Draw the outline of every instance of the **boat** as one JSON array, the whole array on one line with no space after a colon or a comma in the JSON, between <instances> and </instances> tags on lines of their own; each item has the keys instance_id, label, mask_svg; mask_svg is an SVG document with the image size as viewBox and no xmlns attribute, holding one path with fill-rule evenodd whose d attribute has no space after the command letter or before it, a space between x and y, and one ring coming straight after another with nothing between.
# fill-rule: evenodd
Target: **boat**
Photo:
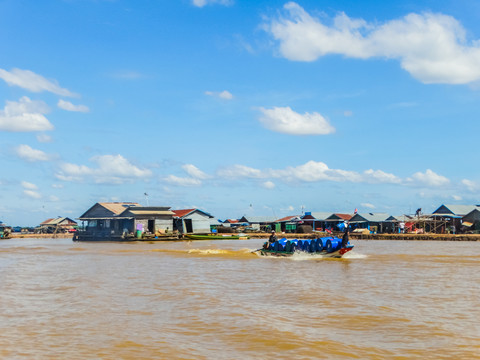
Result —
<instances>
[{"instance_id":1,"label":"boat","mask_svg":"<svg viewBox=\"0 0 480 360\"><path fill-rule=\"evenodd\" d=\"M218 234L184 234L185 237L190 239L193 240L243 240L250 239L250 236L249 236L245 234L239 234L235 235L231 234L226 234L222 235Z\"/></svg>"},{"instance_id":2,"label":"boat","mask_svg":"<svg viewBox=\"0 0 480 360\"><path fill-rule=\"evenodd\" d=\"M267 249L268 242L265 243L263 248L253 251L258 252L263 256L287 257L293 255L296 253L302 253L314 255L321 255L322 257L335 258L341 258L348 252L352 250L355 247L348 242L346 246L342 248L342 239L335 237L322 237L322 238L302 240L295 239L289 240L285 238L282 239L270 244Z\"/></svg>"},{"instance_id":3,"label":"boat","mask_svg":"<svg viewBox=\"0 0 480 360\"><path fill-rule=\"evenodd\" d=\"M11 234L11 228L2 224L1 226L0 224L0 238L3 239L9 239Z\"/></svg>"}]
</instances>

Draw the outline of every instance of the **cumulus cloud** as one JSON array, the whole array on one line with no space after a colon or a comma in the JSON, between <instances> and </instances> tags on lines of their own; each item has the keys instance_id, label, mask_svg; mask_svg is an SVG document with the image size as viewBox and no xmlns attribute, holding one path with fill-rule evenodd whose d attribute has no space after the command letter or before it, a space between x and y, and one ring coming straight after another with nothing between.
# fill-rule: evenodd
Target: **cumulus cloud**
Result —
<instances>
[{"instance_id":1,"label":"cumulus cloud","mask_svg":"<svg viewBox=\"0 0 480 360\"><path fill-rule=\"evenodd\" d=\"M170 175L166 177L163 180L173 185L190 187L188 186L199 186L203 183L202 182L201 180L189 177L179 177L174 175Z\"/></svg>"},{"instance_id":2,"label":"cumulus cloud","mask_svg":"<svg viewBox=\"0 0 480 360\"><path fill-rule=\"evenodd\" d=\"M415 78L424 83L466 84L480 80L480 41L467 41L465 28L454 18L443 14L425 13L420 14L412 13L401 18L388 21L382 24L368 23L362 19L354 19L341 12L333 20L331 25L325 23L309 14L300 6L293 1L284 5L284 12L281 16L266 23L264 28L278 41L280 54L291 61L314 61L323 56L330 54L337 54L352 58L365 59L376 57L398 60L402 68L407 71Z\"/></svg>"},{"instance_id":3,"label":"cumulus cloud","mask_svg":"<svg viewBox=\"0 0 480 360\"><path fill-rule=\"evenodd\" d=\"M229 6L233 4L235 2L232 0L192 0L192 4L197 7L203 7L207 5L217 4L222 5Z\"/></svg>"},{"instance_id":4,"label":"cumulus cloud","mask_svg":"<svg viewBox=\"0 0 480 360\"><path fill-rule=\"evenodd\" d=\"M84 113L89 112L89 108L87 106L83 105L75 105L68 101L66 101L62 99L60 99L57 104L58 107L64 110L75 112L82 112Z\"/></svg>"},{"instance_id":5,"label":"cumulus cloud","mask_svg":"<svg viewBox=\"0 0 480 360\"><path fill-rule=\"evenodd\" d=\"M182 169L189 175L194 178L203 180L209 178L209 175L208 175L204 172L195 166L191 164L186 164L182 166Z\"/></svg>"},{"instance_id":6,"label":"cumulus cloud","mask_svg":"<svg viewBox=\"0 0 480 360\"><path fill-rule=\"evenodd\" d=\"M36 190L38 189L37 185L34 184L29 182L23 181L22 180L21 185L24 189L32 190Z\"/></svg>"},{"instance_id":7,"label":"cumulus cloud","mask_svg":"<svg viewBox=\"0 0 480 360\"><path fill-rule=\"evenodd\" d=\"M361 206L369 209L374 209L375 207L376 206L370 203L362 203Z\"/></svg>"},{"instance_id":8,"label":"cumulus cloud","mask_svg":"<svg viewBox=\"0 0 480 360\"><path fill-rule=\"evenodd\" d=\"M303 164L296 166L289 166L283 169L257 169L242 165L234 165L222 168L217 171L217 176L222 178L233 179L247 178L254 179L265 179L266 182L270 179L279 179L285 182L319 182L323 181L361 183L384 184L390 184L416 186L429 186L438 187L448 185L451 181L443 176L437 174L428 168L424 173L420 172L415 173L409 178L403 179L393 174L379 170L367 169L363 173L349 170L329 168L328 164L311 160ZM464 181L464 185L470 184Z\"/></svg>"},{"instance_id":9,"label":"cumulus cloud","mask_svg":"<svg viewBox=\"0 0 480 360\"><path fill-rule=\"evenodd\" d=\"M52 142L52 137L50 135L44 134L38 134L36 137L38 142L45 143Z\"/></svg>"},{"instance_id":10,"label":"cumulus cloud","mask_svg":"<svg viewBox=\"0 0 480 360\"><path fill-rule=\"evenodd\" d=\"M261 170L249 167L244 165L240 165L236 164L231 166L221 168L217 171L217 175L224 178L261 178L265 176Z\"/></svg>"},{"instance_id":11,"label":"cumulus cloud","mask_svg":"<svg viewBox=\"0 0 480 360\"><path fill-rule=\"evenodd\" d=\"M332 133L335 131L334 127L321 115L315 112L310 114L311 113L300 114L294 111L289 107L275 107L271 109L260 108L262 115L260 118L260 122L267 128L273 131L294 135L324 135Z\"/></svg>"},{"instance_id":12,"label":"cumulus cloud","mask_svg":"<svg viewBox=\"0 0 480 360\"><path fill-rule=\"evenodd\" d=\"M230 100L234 97L229 91L225 90L221 92L217 92L207 91L204 93L209 96L216 97L221 98L219 99Z\"/></svg>"},{"instance_id":13,"label":"cumulus cloud","mask_svg":"<svg viewBox=\"0 0 480 360\"><path fill-rule=\"evenodd\" d=\"M24 190L23 193L27 196L34 199L38 199L42 198L42 196L39 192L32 190Z\"/></svg>"},{"instance_id":14,"label":"cumulus cloud","mask_svg":"<svg viewBox=\"0 0 480 360\"><path fill-rule=\"evenodd\" d=\"M271 189L275 188L276 184L271 181L267 181L263 183L262 182L262 187L266 188L267 189Z\"/></svg>"},{"instance_id":15,"label":"cumulus cloud","mask_svg":"<svg viewBox=\"0 0 480 360\"><path fill-rule=\"evenodd\" d=\"M47 105L42 101L33 101L24 95L18 102L11 101L7 101L4 109L0 111L0 131L19 132L48 131L55 129L49 121L43 114L48 113L49 109Z\"/></svg>"},{"instance_id":16,"label":"cumulus cloud","mask_svg":"<svg viewBox=\"0 0 480 360\"><path fill-rule=\"evenodd\" d=\"M37 185L34 184L29 182L23 181L20 183L24 190L23 191L24 195L34 199L38 199L42 197L42 195L36 190L38 189Z\"/></svg>"},{"instance_id":17,"label":"cumulus cloud","mask_svg":"<svg viewBox=\"0 0 480 360\"><path fill-rule=\"evenodd\" d=\"M40 150L34 149L27 145L23 144L21 145L20 145L15 148L15 152L18 157L29 162L46 161L50 160L50 156L44 152Z\"/></svg>"},{"instance_id":18,"label":"cumulus cloud","mask_svg":"<svg viewBox=\"0 0 480 360\"><path fill-rule=\"evenodd\" d=\"M9 71L0 68L0 79L3 79L9 86L17 86L36 93L46 91L62 96L70 97L77 96L77 95L64 88L61 87L56 80L49 80L29 70L24 70L15 68Z\"/></svg>"},{"instance_id":19,"label":"cumulus cloud","mask_svg":"<svg viewBox=\"0 0 480 360\"><path fill-rule=\"evenodd\" d=\"M150 177L152 174L151 170L147 169L142 169L131 163L121 155L99 155L91 158L90 161L96 164L96 167L89 167L85 165L80 165L69 163L64 163L60 165L60 169L55 175L57 179L65 181L80 181L91 180L97 183L104 183L119 184L136 180L143 179Z\"/></svg>"},{"instance_id":20,"label":"cumulus cloud","mask_svg":"<svg viewBox=\"0 0 480 360\"><path fill-rule=\"evenodd\" d=\"M377 170L369 169L364 172L365 177L366 181L371 182L385 183L389 183L398 184L402 182L402 179L398 177L393 174L387 173L381 170Z\"/></svg>"},{"instance_id":21,"label":"cumulus cloud","mask_svg":"<svg viewBox=\"0 0 480 360\"><path fill-rule=\"evenodd\" d=\"M461 184L465 186L468 190L472 192L477 192L479 189L480 191L480 184L477 183L473 181L467 179L463 179L461 182Z\"/></svg>"},{"instance_id":22,"label":"cumulus cloud","mask_svg":"<svg viewBox=\"0 0 480 360\"><path fill-rule=\"evenodd\" d=\"M202 180L206 180L212 177L201 170L197 167L191 164L186 164L181 167L190 177L181 177L174 175L170 175L163 178L163 182L164 181L173 185L180 186L199 186L202 184Z\"/></svg>"},{"instance_id":23,"label":"cumulus cloud","mask_svg":"<svg viewBox=\"0 0 480 360\"><path fill-rule=\"evenodd\" d=\"M444 186L449 184L450 180L443 176L437 174L428 168L425 173L419 172L412 175L411 177L406 180L411 183L415 183L420 185L424 185L436 187Z\"/></svg>"}]
</instances>

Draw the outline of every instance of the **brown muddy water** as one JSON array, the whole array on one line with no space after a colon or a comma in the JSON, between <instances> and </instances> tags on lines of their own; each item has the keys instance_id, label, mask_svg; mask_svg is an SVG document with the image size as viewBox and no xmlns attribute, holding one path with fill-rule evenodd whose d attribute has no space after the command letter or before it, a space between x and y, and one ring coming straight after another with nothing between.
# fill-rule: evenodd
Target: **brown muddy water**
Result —
<instances>
[{"instance_id":1,"label":"brown muddy water","mask_svg":"<svg viewBox=\"0 0 480 360\"><path fill-rule=\"evenodd\" d=\"M69 239L14 239L0 241L0 358L7 359L383 359L480 359L480 242L352 241L356 248L344 259L324 259L307 255L290 258L262 258L249 252L260 247L264 240L207 241L144 243L74 243Z\"/></svg>"}]
</instances>

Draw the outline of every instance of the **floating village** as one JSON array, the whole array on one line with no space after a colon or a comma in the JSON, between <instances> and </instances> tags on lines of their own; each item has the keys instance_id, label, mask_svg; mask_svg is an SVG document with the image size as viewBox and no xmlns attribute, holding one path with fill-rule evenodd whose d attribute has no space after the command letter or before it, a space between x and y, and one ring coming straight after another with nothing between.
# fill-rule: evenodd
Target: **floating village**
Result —
<instances>
[{"instance_id":1,"label":"floating village","mask_svg":"<svg viewBox=\"0 0 480 360\"><path fill-rule=\"evenodd\" d=\"M32 236L71 236L74 241L141 241L223 239L246 239L252 237L259 238L268 237L272 230L286 238L311 238L324 235L338 235L348 230L351 239L458 240L477 240L480 236L480 205L442 205L430 214L424 214L419 208L415 214L394 216L386 213L373 213L355 212L351 214L323 212L305 212L299 215L291 215L279 219L269 216L243 216L238 219L219 220L209 213L199 209L189 209L173 210L169 207L157 206L146 206L133 202L101 202L95 204L77 218L61 217L47 219L34 228L22 228L0 223L0 238Z\"/></svg>"}]
</instances>

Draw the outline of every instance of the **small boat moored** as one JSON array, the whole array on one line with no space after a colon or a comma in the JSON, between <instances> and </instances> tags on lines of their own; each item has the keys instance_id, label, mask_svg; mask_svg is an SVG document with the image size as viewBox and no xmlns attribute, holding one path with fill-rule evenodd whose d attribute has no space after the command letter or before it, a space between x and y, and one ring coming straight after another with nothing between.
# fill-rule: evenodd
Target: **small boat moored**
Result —
<instances>
[{"instance_id":1,"label":"small boat moored","mask_svg":"<svg viewBox=\"0 0 480 360\"><path fill-rule=\"evenodd\" d=\"M259 249L253 252L258 252L263 256L271 256L284 257L291 256L295 253L301 252L314 255L321 255L322 257L337 258L341 258L348 252L352 250L354 246L349 243L344 247L342 247L342 239L334 237L323 237L323 238L300 240L296 239L288 240L284 238L273 243L269 244L266 242L263 248Z\"/></svg>"}]
</instances>

